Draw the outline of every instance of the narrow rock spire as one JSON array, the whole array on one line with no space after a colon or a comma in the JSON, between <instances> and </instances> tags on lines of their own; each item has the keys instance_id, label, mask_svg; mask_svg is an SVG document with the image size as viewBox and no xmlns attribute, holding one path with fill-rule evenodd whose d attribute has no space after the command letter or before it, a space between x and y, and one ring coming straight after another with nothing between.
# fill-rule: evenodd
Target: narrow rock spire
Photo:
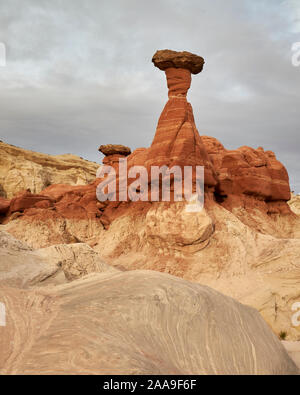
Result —
<instances>
[{"instance_id":1,"label":"narrow rock spire","mask_svg":"<svg viewBox=\"0 0 300 395\"><path fill-rule=\"evenodd\" d=\"M191 73L196 74L200 73L203 69L204 61L202 57L186 52L178 52L167 50L162 50L156 52L152 60L155 66L164 71L166 75L168 88L168 95L169 99L159 119L155 136L147 156L147 167L166 165L170 167L175 166L205 166L205 184L209 187L214 187L217 183L217 177L210 159L196 127L191 104L187 102L186 96L191 84Z\"/></svg>"}]
</instances>

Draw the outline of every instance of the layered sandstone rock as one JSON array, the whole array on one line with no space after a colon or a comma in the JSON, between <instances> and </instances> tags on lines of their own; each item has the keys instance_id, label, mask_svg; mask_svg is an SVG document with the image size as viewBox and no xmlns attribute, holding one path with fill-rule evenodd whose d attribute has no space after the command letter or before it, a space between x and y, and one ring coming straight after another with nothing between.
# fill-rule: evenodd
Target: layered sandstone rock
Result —
<instances>
[{"instance_id":1,"label":"layered sandstone rock","mask_svg":"<svg viewBox=\"0 0 300 395\"><path fill-rule=\"evenodd\" d=\"M192 166L194 171L196 166L204 166L205 170L205 185L209 187L214 187L217 183L217 178L210 159L208 155L195 125L192 107L187 101L186 96L191 83L191 74L190 70L183 68L168 68L165 70L169 92L169 99L159 119L154 139L147 153L146 167L150 168L152 166L161 166L165 165L169 167L178 166L182 168L185 166Z\"/></svg>"},{"instance_id":2,"label":"layered sandstone rock","mask_svg":"<svg viewBox=\"0 0 300 395\"><path fill-rule=\"evenodd\" d=\"M39 289L25 290L9 287L0 287L0 300L5 304L7 325L0 328L0 374L121 374L272 374L276 375L295 374L300 372L279 341L272 333L257 311L241 304L207 287L192 283L164 274L146 271L96 273L70 283Z\"/></svg>"},{"instance_id":3,"label":"layered sandstone rock","mask_svg":"<svg viewBox=\"0 0 300 395\"><path fill-rule=\"evenodd\" d=\"M0 289L5 286L24 288L36 285L52 283L57 284L65 282L64 276L62 275L61 268L56 263L42 259L42 257L31 248L23 242L17 240L8 233L0 229Z\"/></svg>"},{"instance_id":4,"label":"layered sandstone rock","mask_svg":"<svg viewBox=\"0 0 300 395\"><path fill-rule=\"evenodd\" d=\"M205 186L214 187L217 183L216 175L200 136L196 128L191 104L187 102L186 96L191 84L191 73L197 74L202 71L204 61L201 57L185 52L179 52L164 50L156 53L153 58L154 65L160 69L165 71L168 88L168 95L169 99L159 119L154 139L147 153L146 167L150 168L152 166L161 166L165 165L169 167L178 166L182 168L185 166L205 166Z\"/></svg>"},{"instance_id":5,"label":"layered sandstone rock","mask_svg":"<svg viewBox=\"0 0 300 395\"><path fill-rule=\"evenodd\" d=\"M29 189L33 193L39 193L46 187L53 184L85 185L93 181L99 166L95 163L83 159L71 154L61 155L48 155L22 149L5 143L0 141L0 196L10 199L21 191Z\"/></svg>"},{"instance_id":6,"label":"layered sandstone rock","mask_svg":"<svg viewBox=\"0 0 300 395\"><path fill-rule=\"evenodd\" d=\"M116 198L117 202L110 202L102 205L103 214L101 220L106 229L117 217L134 211L133 203L129 201L120 204L120 195L127 197L132 189L140 194L140 198L145 204L134 204L139 213L141 209L147 211L150 207L149 202L153 201L152 188L156 185L158 189L158 201L164 200L161 190L160 175L154 175L151 170L155 167L159 168L166 166L170 169L177 167L181 170L182 179L184 183L184 166L192 166L192 192L196 191L196 166L204 166L204 181L206 191L213 191L218 181L214 169L195 125L192 107L187 101L186 96L191 83L191 72L198 73L202 70L204 62L202 58L187 52L179 53L172 51L159 51L153 56L153 61L156 66L165 71L169 93L169 99L159 119L154 139L149 149L138 149L126 158L127 175L120 174L118 166L120 159L118 149L114 150L109 149L108 153L114 154L103 159L103 163L111 165L116 170L117 181L116 185L117 189ZM146 166L147 173L140 174L139 184L136 186L135 178L130 177L130 172L133 166ZM171 200L175 199L174 190L178 175L173 175L171 179ZM195 244L198 239L193 240ZM178 192L182 194L182 189Z\"/></svg>"},{"instance_id":7,"label":"layered sandstone rock","mask_svg":"<svg viewBox=\"0 0 300 395\"><path fill-rule=\"evenodd\" d=\"M217 194L226 208L231 209L236 206L242 206L246 200L245 197L252 197L246 201L262 202L261 207L271 214L276 213L290 213L287 203L291 195L288 174L285 168L276 158L275 154L270 151L266 151L262 148L255 149L245 146L241 147L236 150L226 150L220 142L211 137L204 136L202 139L218 176L218 184L216 188ZM244 200L239 203L238 199Z\"/></svg>"},{"instance_id":8,"label":"layered sandstone rock","mask_svg":"<svg viewBox=\"0 0 300 395\"><path fill-rule=\"evenodd\" d=\"M96 186L92 184L85 186L53 185L45 189L42 195L35 195L28 192L22 193L11 200L9 209L2 221L9 229L14 236L23 240L35 248L44 247L55 244L67 243L86 242L93 243L94 238L99 237L103 229L100 219L101 212L97 206L96 193Z\"/></svg>"},{"instance_id":9,"label":"layered sandstone rock","mask_svg":"<svg viewBox=\"0 0 300 395\"><path fill-rule=\"evenodd\" d=\"M101 258L99 254L88 245L84 243L77 243L75 244L60 244L37 250L36 253L49 265L57 265L64 273L66 280L71 281L82 277L91 273L114 272L118 271L117 269L106 264Z\"/></svg>"},{"instance_id":10,"label":"layered sandstone rock","mask_svg":"<svg viewBox=\"0 0 300 395\"><path fill-rule=\"evenodd\" d=\"M233 213L212 201L207 209L207 217L204 212L194 216L190 221L186 220L187 213L183 212L183 217L177 216L176 204L164 209L157 203L145 214L128 214L115 219L110 226L101 236L94 247L109 264L129 270L147 269L164 272L196 282L208 285L242 302L258 309L275 333L279 335L280 331L286 331L290 340L300 340L300 327L293 327L291 320L293 303L300 301L300 267L299 263L300 249L300 239L284 237L280 238L258 232L255 228L245 224ZM284 228L284 222L278 222L276 226ZM210 221L214 224L213 230Z\"/></svg>"},{"instance_id":11,"label":"layered sandstone rock","mask_svg":"<svg viewBox=\"0 0 300 395\"><path fill-rule=\"evenodd\" d=\"M2 215L6 215L9 210L10 205L10 201L9 199L5 199L0 197L0 216Z\"/></svg>"},{"instance_id":12,"label":"layered sandstone rock","mask_svg":"<svg viewBox=\"0 0 300 395\"><path fill-rule=\"evenodd\" d=\"M210 238L214 231L214 226L211 218L204 209L198 212L188 212L186 209L186 204L182 202L166 203L153 205L147 213L146 218L146 233L148 242L160 252L169 253L169 250L193 253L199 251L208 245Z\"/></svg>"},{"instance_id":13,"label":"layered sandstone rock","mask_svg":"<svg viewBox=\"0 0 300 395\"><path fill-rule=\"evenodd\" d=\"M169 92L169 99L160 117L155 136L150 148L136 150L131 155L128 147L120 145L103 145L98 149L106 155L102 163L111 166L116 170L117 180L117 189L116 202L96 202L96 189L103 179L99 179L86 187L71 188L66 185L62 185L46 188L40 196L22 196L11 202L9 211L6 207L8 202L4 202L2 212L14 219L18 214L11 217L11 214L18 213L22 215L53 217L92 219L101 223L105 229L119 216L131 212L136 206L139 213L141 205L128 201L119 202L121 193L128 200L129 189L136 184L133 178L119 174L119 162L127 157L127 173L135 166L146 166L148 188L151 181L159 185L159 179L154 180L151 170L155 166L172 168L176 166L183 170L183 166L191 166L193 170L193 191L195 191L195 167L204 165L204 179L206 200L210 200L213 192L219 204L232 211L237 207L256 208L265 214L290 214L286 201L289 199L289 185L287 171L276 159L273 153L261 149L255 150L248 147L242 147L234 151L228 151L215 139L206 137L202 140L196 128L191 105L187 102L186 97L191 81L191 73L200 73L204 62L202 58L187 52L180 53L166 50L156 52L153 58L154 65L165 71ZM145 196L147 201L152 201L152 196L147 187ZM171 178L171 190L173 194L176 177ZM142 207L147 211L151 206L145 202ZM137 186L136 192L143 193L143 187ZM48 209L48 214L40 211ZM159 199L163 198L159 191Z\"/></svg>"},{"instance_id":14,"label":"layered sandstone rock","mask_svg":"<svg viewBox=\"0 0 300 395\"><path fill-rule=\"evenodd\" d=\"M298 195L292 194L291 199L288 203L291 209L296 215L300 215L300 195Z\"/></svg>"},{"instance_id":15,"label":"layered sandstone rock","mask_svg":"<svg viewBox=\"0 0 300 395\"><path fill-rule=\"evenodd\" d=\"M60 244L45 248L35 250L23 242L16 239L10 234L4 231L2 226L0 232L0 288L5 286L21 288L28 288L52 285L62 284L84 276L90 273L116 271L118 270L108 265L101 259L99 254L86 244L82 243L72 244Z\"/></svg>"},{"instance_id":16,"label":"layered sandstone rock","mask_svg":"<svg viewBox=\"0 0 300 395\"><path fill-rule=\"evenodd\" d=\"M191 214L186 209L188 202L153 202L150 197L147 201L97 201L96 194L97 187L105 177L85 186L53 185L34 195L27 192L18 196L7 207L7 201L2 201L3 212L2 219L7 231L35 248L50 246L54 244L86 242L91 246L110 264L127 269L151 269L172 274L193 281L207 284L259 310L277 335L283 330L287 332L290 339L299 339L299 330L291 325L291 305L300 298L300 269L299 265L300 247L300 218L292 213L287 204L289 197L289 182L286 170L270 151L242 147L236 150L228 150L216 139L209 137L200 137L195 125L191 106L185 98L191 82L191 56L189 62L174 63L174 55L163 54L160 68L165 69L169 91L169 99L161 115L152 145L148 148L139 148L126 157L128 151L114 146L104 149L107 154L103 162L114 167L117 175L117 183L124 180L118 172L119 159L127 164L128 171L135 166L146 166L147 184L151 178L151 166L190 166L205 165L205 209L200 212ZM125 183L116 191L128 193L128 188ZM127 177L128 187L135 185L134 180Z\"/></svg>"}]
</instances>

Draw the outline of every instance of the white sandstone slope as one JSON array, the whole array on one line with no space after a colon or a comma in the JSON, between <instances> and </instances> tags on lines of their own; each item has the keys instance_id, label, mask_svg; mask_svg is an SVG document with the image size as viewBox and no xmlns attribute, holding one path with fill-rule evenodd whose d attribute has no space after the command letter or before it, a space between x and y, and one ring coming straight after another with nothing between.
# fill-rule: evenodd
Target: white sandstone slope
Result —
<instances>
[{"instance_id":1,"label":"white sandstone slope","mask_svg":"<svg viewBox=\"0 0 300 395\"><path fill-rule=\"evenodd\" d=\"M27 288L44 285L65 283L69 281L83 276L92 272L118 271L116 269L106 264L94 250L86 244L83 243L54 245L43 249L34 250L24 243L16 239L8 233L2 230L0 225L0 287L6 286L22 288Z\"/></svg>"},{"instance_id":2,"label":"white sandstone slope","mask_svg":"<svg viewBox=\"0 0 300 395\"><path fill-rule=\"evenodd\" d=\"M181 226L185 226L184 232L178 225L178 237L167 237L167 222L160 210L150 211L146 218L140 217L123 216L114 221L107 231L103 231L94 247L109 264L129 270L138 269L155 270L172 274L190 281L208 285L219 291L259 310L267 322L278 336L281 331L286 331L290 340L300 340L300 328L292 325L292 307L294 303L300 301L300 238L281 238L259 232L245 224L232 213L215 204L208 213L213 220L214 226L213 234L211 230L211 222L207 219L197 231L193 225L195 221L189 222L181 221ZM176 220L173 227L176 228Z\"/></svg>"},{"instance_id":3,"label":"white sandstone slope","mask_svg":"<svg viewBox=\"0 0 300 395\"><path fill-rule=\"evenodd\" d=\"M283 347L256 310L245 306L207 287L192 283L166 274L150 271L132 271L128 272L108 272L101 274L92 274L70 283L33 290L21 290L9 287L0 287L0 298L5 303L7 312L7 327L0 327L0 373L5 374L182 374L299 374L298 369Z\"/></svg>"},{"instance_id":4,"label":"white sandstone slope","mask_svg":"<svg viewBox=\"0 0 300 395\"><path fill-rule=\"evenodd\" d=\"M292 194L292 198L291 199L288 203L291 209L296 215L300 215L300 195L298 195Z\"/></svg>"},{"instance_id":5,"label":"white sandstone slope","mask_svg":"<svg viewBox=\"0 0 300 395\"><path fill-rule=\"evenodd\" d=\"M287 351L289 355L294 361L300 370L300 341L298 342L294 342L284 341L282 342Z\"/></svg>"},{"instance_id":6,"label":"white sandstone slope","mask_svg":"<svg viewBox=\"0 0 300 395\"><path fill-rule=\"evenodd\" d=\"M146 374L297 374L298 370L279 341L257 311L211 289L173 276L152 271L134 271L122 272L104 263L96 252L84 243L51 246L43 249L34 250L0 229L0 300L6 307L6 326L0 326L0 374L7 374Z\"/></svg>"},{"instance_id":7,"label":"white sandstone slope","mask_svg":"<svg viewBox=\"0 0 300 395\"><path fill-rule=\"evenodd\" d=\"M49 155L31 151L10 145L0 141L0 196L5 197L10 199L22 190L30 189L32 193L38 193L48 186L54 184L84 185L92 182L95 178L96 172L99 166L97 163L91 162L74 155L69 154L61 155Z\"/></svg>"}]
</instances>

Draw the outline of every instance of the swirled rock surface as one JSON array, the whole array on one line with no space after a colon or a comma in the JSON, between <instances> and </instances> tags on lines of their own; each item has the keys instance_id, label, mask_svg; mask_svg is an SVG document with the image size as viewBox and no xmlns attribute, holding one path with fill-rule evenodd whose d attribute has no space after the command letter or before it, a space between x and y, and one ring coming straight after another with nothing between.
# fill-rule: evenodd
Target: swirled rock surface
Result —
<instances>
[{"instance_id":1,"label":"swirled rock surface","mask_svg":"<svg viewBox=\"0 0 300 395\"><path fill-rule=\"evenodd\" d=\"M0 287L8 286L22 288L27 288L44 285L65 283L84 276L90 273L110 271L116 271L116 269L106 264L101 258L99 254L86 244L82 243L53 245L47 248L33 249L25 243L16 239L10 234L0 228Z\"/></svg>"},{"instance_id":2,"label":"swirled rock surface","mask_svg":"<svg viewBox=\"0 0 300 395\"><path fill-rule=\"evenodd\" d=\"M245 306L209 288L168 275L149 271L134 271L122 273L93 274L73 282L41 289L27 290L5 287L0 287L0 299L6 306L6 326L0 327L0 373L6 374L122 374L299 374L298 369L283 347L256 310Z\"/></svg>"}]
</instances>

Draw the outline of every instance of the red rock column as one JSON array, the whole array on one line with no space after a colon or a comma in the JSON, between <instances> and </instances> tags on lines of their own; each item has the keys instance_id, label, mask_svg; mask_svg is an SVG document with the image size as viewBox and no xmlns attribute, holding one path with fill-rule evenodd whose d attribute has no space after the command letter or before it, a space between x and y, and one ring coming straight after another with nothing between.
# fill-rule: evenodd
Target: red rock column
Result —
<instances>
[{"instance_id":1,"label":"red rock column","mask_svg":"<svg viewBox=\"0 0 300 395\"><path fill-rule=\"evenodd\" d=\"M161 69L165 71L167 80L169 99L159 119L154 139L148 152L146 164L149 170L151 166L161 166L166 165L170 167L175 166L205 166L205 184L210 187L214 187L217 183L214 169L195 125L192 107L187 101L186 96L191 84L191 71L200 72L204 62L202 58L185 52L179 53L172 51L158 51L153 60L154 64ZM196 60L201 63L196 70L193 68L194 56ZM202 63L198 60L201 59Z\"/></svg>"},{"instance_id":2,"label":"red rock column","mask_svg":"<svg viewBox=\"0 0 300 395\"><path fill-rule=\"evenodd\" d=\"M191 73L189 70L181 68L169 68L165 70L166 78L167 78L168 94L169 99L176 98L186 98L189 89L191 85Z\"/></svg>"}]
</instances>

